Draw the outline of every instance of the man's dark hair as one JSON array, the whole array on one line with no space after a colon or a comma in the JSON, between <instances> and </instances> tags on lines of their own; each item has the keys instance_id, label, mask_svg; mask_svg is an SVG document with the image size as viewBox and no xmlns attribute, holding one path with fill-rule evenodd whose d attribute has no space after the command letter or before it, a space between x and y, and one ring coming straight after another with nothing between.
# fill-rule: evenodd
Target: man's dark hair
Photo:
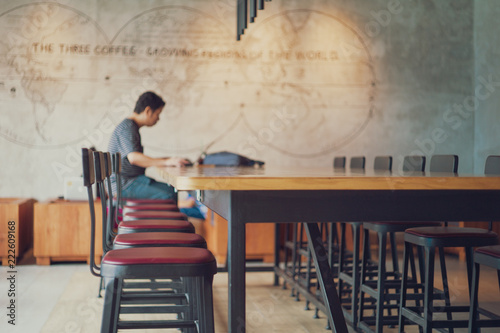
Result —
<instances>
[{"instance_id":1,"label":"man's dark hair","mask_svg":"<svg viewBox=\"0 0 500 333\"><path fill-rule=\"evenodd\" d=\"M159 96L153 92L149 91L144 93L138 98L134 111L135 113L139 114L143 112L145 108L149 106L153 111L157 110L159 108L164 106L165 104L164 100Z\"/></svg>"}]
</instances>

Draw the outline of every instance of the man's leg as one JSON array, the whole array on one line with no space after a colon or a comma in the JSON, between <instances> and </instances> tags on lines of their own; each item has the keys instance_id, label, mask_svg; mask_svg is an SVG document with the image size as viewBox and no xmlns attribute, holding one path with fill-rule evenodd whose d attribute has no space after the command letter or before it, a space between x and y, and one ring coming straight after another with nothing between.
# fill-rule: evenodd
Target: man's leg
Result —
<instances>
[{"instance_id":1,"label":"man's leg","mask_svg":"<svg viewBox=\"0 0 500 333\"><path fill-rule=\"evenodd\" d=\"M122 197L126 198L147 199L176 199L176 194L173 187L165 183L158 182L153 179L146 176L141 175L136 178L127 188L122 190Z\"/></svg>"}]
</instances>

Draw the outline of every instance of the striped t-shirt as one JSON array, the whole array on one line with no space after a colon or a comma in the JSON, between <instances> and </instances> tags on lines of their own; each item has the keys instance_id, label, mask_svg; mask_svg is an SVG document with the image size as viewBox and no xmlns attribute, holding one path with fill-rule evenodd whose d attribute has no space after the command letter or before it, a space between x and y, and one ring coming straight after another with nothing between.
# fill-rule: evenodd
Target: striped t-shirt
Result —
<instances>
[{"instance_id":1,"label":"striped t-shirt","mask_svg":"<svg viewBox=\"0 0 500 333\"><path fill-rule=\"evenodd\" d=\"M141 137L139 131L139 126L131 119L126 118L115 129L112 133L108 147L108 151L112 154L118 152L121 154L121 181L122 189L127 188L137 176L145 174L145 168L133 165L128 160L127 155L132 152L139 152L143 153L143 147L141 143ZM116 182L113 174L112 181L112 187L113 193L116 193Z\"/></svg>"}]
</instances>

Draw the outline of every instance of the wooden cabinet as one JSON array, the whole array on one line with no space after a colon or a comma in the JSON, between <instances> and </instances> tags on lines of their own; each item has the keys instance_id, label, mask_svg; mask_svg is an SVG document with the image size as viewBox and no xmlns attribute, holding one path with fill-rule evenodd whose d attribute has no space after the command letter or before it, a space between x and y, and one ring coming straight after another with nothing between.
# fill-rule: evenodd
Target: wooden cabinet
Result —
<instances>
[{"instance_id":1,"label":"wooden cabinet","mask_svg":"<svg viewBox=\"0 0 500 333\"><path fill-rule=\"evenodd\" d=\"M24 252L32 246L33 240L33 205L35 200L31 199L13 198L0 198L0 257L2 261L2 265L8 265L9 256L12 252L9 253L9 230L12 234L10 243L15 245L15 253L16 259L22 256Z\"/></svg>"},{"instance_id":2,"label":"wooden cabinet","mask_svg":"<svg viewBox=\"0 0 500 333\"><path fill-rule=\"evenodd\" d=\"M274 262L274 245L275 225L272 223L252 223L246 225L246 260L257 260L265 262ZM206 240L208 248L215 256L219 264L225 264L227 253L228 228L227 221L217 214L209 210L203 226L202 233Z\"/></svg>"},{"instance_id":3,"label":"wooden cabinet","mask_svg":"<svg viewBox=\"0 0 500 333\"><path fill-rule=\"evenodd\" d=\"M34 255L36 259L36 263L40 265L48 265L53 261L85 261L89 262L90 246L90 213L88 202L82 201L53 200L51 201L36 203L34 207ZM102 213L100 200L95 202L96 218L96 260L99 264L102 254Z\"/></svg>"}]
</instances>

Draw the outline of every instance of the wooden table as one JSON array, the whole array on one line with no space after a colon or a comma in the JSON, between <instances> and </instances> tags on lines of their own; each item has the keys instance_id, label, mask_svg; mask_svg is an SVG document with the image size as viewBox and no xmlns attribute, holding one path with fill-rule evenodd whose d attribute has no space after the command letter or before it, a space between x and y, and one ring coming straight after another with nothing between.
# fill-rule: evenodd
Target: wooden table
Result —
<instances>
[{"instance_id":1,"label":"wooden table","mask_svg":"<svg viewBox=\"0 0 500 333\"><path fill-rule=\"evenodd\" d=\"M336 332L348 332L328 263L328 257L322 243L317 222L352 221L481 221L500 220L500 177L489 177L481 175L465 175L412 173L408 174L334 170L330 168L247 168L221 167L211 168L202 167L198 168L172 168L158 169L161 178L180 190L201 190L201 202L229 221L228 240L229 316L228 320L229 332L245 332L245 224L256 222L306 222L306 231L318 274L318 279L329 318Z\"/></svg>"}]
</instances>

